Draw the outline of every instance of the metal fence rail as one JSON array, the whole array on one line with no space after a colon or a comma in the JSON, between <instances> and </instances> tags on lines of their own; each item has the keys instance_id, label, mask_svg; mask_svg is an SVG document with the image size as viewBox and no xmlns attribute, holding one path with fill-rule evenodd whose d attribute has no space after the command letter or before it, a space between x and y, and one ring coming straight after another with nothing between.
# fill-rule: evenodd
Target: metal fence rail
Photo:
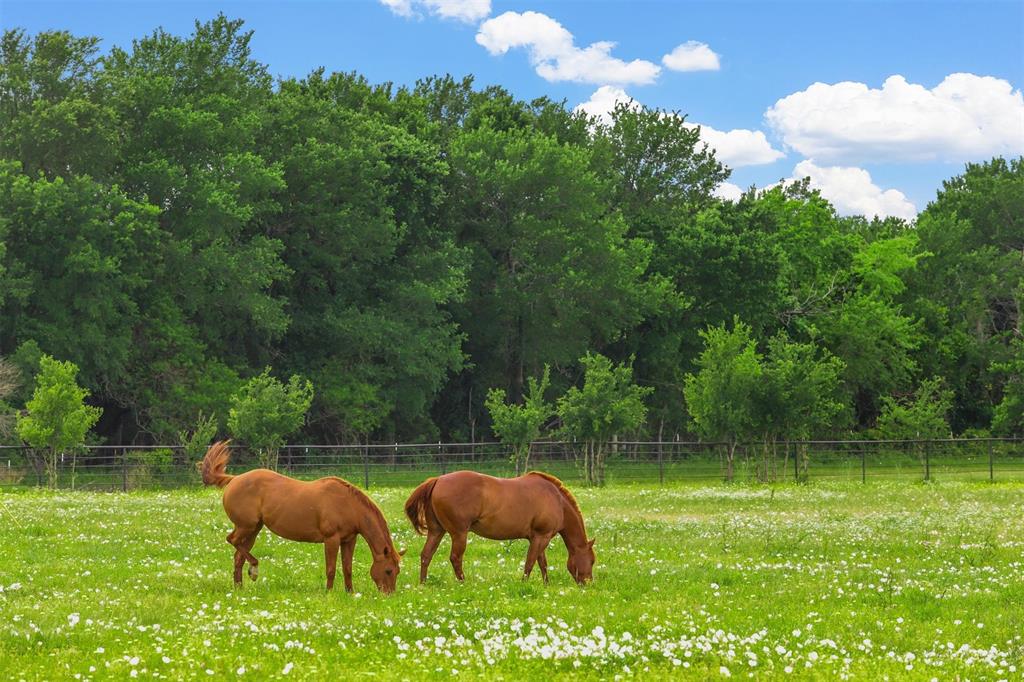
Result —
<instances>
[{"instance_id":1,"label":"metal fence rail","mask_svg":"<svg viewBox=\"0 0 1024 682\"><path fill-rule=\"evenodd\" d=\"M877 479L935 480L939 479L1024 480L1024 439L994 438L897 441L805 441L778 443L770 448L761 443L743 443L735 449L734 478L735 482L841 480L866 482ZM339 476L368 488L379 486L412 486L427 477L465 468L498 476L512 476L515 470L507 448L499 443L455 443L368 445L289 445L280 450L277 467L284 474L307 479L330 475ZM195 461L179 446L91 446L60 455L57 470L58 487L94 490L127 490L192 486L201 484ZM610 445L605 478L608 483L664 484L670 482L724 480L727 447L720 443L625 441ZM23 446L0 446L0 488L47 485L47 474L42 453ZM550 472L569 482L583 481L578 443L545 441L534 444L528 467ZM238 473L259 466L257 455L243 447L234 447L229 472Z\"/></svg>"}]
</instances>

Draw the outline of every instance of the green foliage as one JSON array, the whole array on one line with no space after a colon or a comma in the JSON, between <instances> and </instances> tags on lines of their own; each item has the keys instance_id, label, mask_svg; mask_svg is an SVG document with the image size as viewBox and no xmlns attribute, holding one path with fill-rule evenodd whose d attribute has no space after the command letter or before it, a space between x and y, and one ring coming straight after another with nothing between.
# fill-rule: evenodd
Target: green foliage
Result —
<instances>
[{"instance_id":1,"label":"green foliage","mask_svg":"<svg viewBox=\"0 0 1024 682\"><path fill-rule=\"evenodd\" d=\"M647 409L643 401L652 389L634 384L631 364L617 365L601 354L589 354L579 359L584 370L583 387L572 386L558 401L557 410L566 435L581 443L584 449L584 471L586 481L592 485L602 485L608 444L615 435L634 432L642 426L646 418Z\"/></svg>"},{"instance_id":2,"label":"green foliage","mask_svg":"<svg viewBox=\"0 0 1024 682\"><path fill-rule=\"evenodd\" d=\"M846 407L841 390L841 378L845 364L826 349L820 349L816 344L790 341L783 333L769 340L761 381L755 397L763 440L764 457L762 475L763 480L774 480L778 477L776 445L780 440L785 442L786 451L782 466L786 472L789 453L789 441L810 439L836 429L838 419ZM809 462L806 447L801 445L798 451L805 479Z\"/></svg>"},{"instance_id":3,"label":"green foliage","mask_svg":"<svg viewBox=\"0 0 1024 682\"><path fill-rule=\"evenodd\" d=\"M543 426L554 411L554 407L543 399L550 383L550 368L546 365L539 381L534 377L528 378L528 388L522 404L506 404L506 393L504 389L493 388L488 393L485 404L492 421L492 429L505 445L511 447L516 476L528 469L531 444L539 438Z\"/></svg>"},{"instance_id":4,"label":"green foliage","mask_svg":"<svg viewBox=\"0 0 1024 682\"><path fill-rule=\"evenodd\" d=\"M19 389L21 382L21 374L17 366L8 359L0 357L0 443L5 443L12 434L16 419L16 415L7 400Z\"/></svg>"},{"instance_id":5,"label":"green foliage","mask_svg":"<svg viewBox=\"0 0 1024 682\"><path fill-rule=\"evenodd\" d=\"M888 439L925 439L949 437L950 433L948 415L952 407L953 392L943 387L943 379L936 377L921 382L912 398L899 399L890 397L883 399L882 411L874 432L877 437Z\"/></svg>"},{"instance_id":6,"label":"green foliage","mask_svg":"<svg viewBox=\"0 0 1024 682\"><path fill-rule=\"evenodd\" d=\"M759 401L763 408L763 429L777 438L792 440L813 438L835 427L835 421L845 407L839 390L844 363L825 349L821 349L815 344L790 341L784 334L769 339Z\"/></svg>"},{"instance_id":7,"label":"green foliage","mask_svg":"<svg viewBox=\"0 0 1024 682\"><path fill-rule=\"evenodd\" d=\"M749 326L735 318L731 332L723 325L702 330L700 334L705 346L696 364L699 372L685 376L686 408L699 434L705 439L724 442L726 461L726 480L732 480L735 451L740 441L754 438L758 431L759 421L757 398L763 372L762 362Z\"/></svg>"},{"instance_id":8,"label":"green foliage","mask_svg":"<svg viewBox=\"0 0 1024 682\"><path fill-rule=\"evenodd\" d=\"M9 357L9 361L18 371L19 378L18 385L9 396L15 405L24 405L30 399L35 388L35 378L38 373L43 352L35 341L30 339L20 344L17 348Z\"/></svg>"},{"instance_id":9,"label":"green foliage","mask_svg":"<svg viewBox=\"0 0 1024 682\"><path fill-rule=\"evenodd\" d=\"M73 362L56 360L47 354L40 358L40 365L32 398L26 405L26 412L18 416L16 428L19 437L33 447L46 450L47 477L49 487L55 487L57 480L57 462L59 454L83 445L88 431L99 419L102 412L100 408L86 405L82 402L89 396L88 390L78 386L76 379L78 369Z\"/></svg>"},{"instance_id":10,"label":"green foliage","mask_svg":"<svg viewBox=\"0 0 1024 682\"><path fill-rule=\"evenodd\" d=\"M453 210L462 227L458 238L471 252L470 297L456 315L468 333L467 350L484 385L509 385L511 401L519 402L525 389L525 377L539 372L543 364L568 365L594 345L612 342L622 330L638 323L649 304L648 287L641 281L652 251L649 242L627 238L624 219L608 202L610 183L589 169L593 162L590 149L561 144L556 138L530 129L497 129L486 125L463 133L452 143Z\"/></svg>"},{"instance_id":11,"label":"green foliage","mask_svg":"<svg viewBox=\"0 0 1024 682\"><path fill-rule=\"evenodd\" d=\"M284 443L285 438L301 427L313 399L313 388L312 383L296 375L292 376L286 385L270 375L270 368L266 368L262 373L246 382L232 400L228 418L228 428L236 438L254 448L260 453L261 465L270 468L276 468L278 450Z\"/></svg>"},{"instance_id":12,"label":"green foliage","mask_svg":"<svg viewBox=\"0 0 1024 682\"><path fill-rule=\"evenodd\" d=\"M200 412L192 429L179 432L178 437L178 443L182 446L186 462L193 463L200 461L216 436L218 429L218 424L215 414L205 416Z\"/></svg>"},{"instance_id":13,"label":"green foliage","mask_svg":"<svg viewBox=\"0 0 1024 682\"><path fill-rule=\"evenodd\" d=\"M1020 338L1024 292L1024 158L1009 159L997 158L981 164L968 164L963 174L945 181L935 200L920 214L916 229L922 248L932 255L922 261L903 300L922 316L929 340L916 355L923 374L943 376L955 394L951 419L955 432L970 427L987 428L994 419L993 408L1000 400L1002 385L1013 376L994 369L1011 359L1013 339Z\"/></svg>"},{"instance_id":14,"label":"green foliage","mask_svg":"<svg viewBox=\"0 0 1024 682\"><path fill-rule=\"evenodd\" d=\"M1019 435L1024 434L1024 340L1017 340L1013 345L1014 354L1011 359L1003 363L995 363L992 368L993 373L1004 376L1003 393L1002 398L995 408L992 424L993 431L999 434L1010 435Z\"/></svg>"},{"instance_id":15,"label":"green foliage","mask_svg":"<svg viewBox=\"0 0 1024 682\"><path fill-rule=\"evenodd\" d=\"M124 455L128 464L128 478L125 483L134 488L144 487L162 484L166 485L171 482L170 477L173 472L174 458L174 451L169 448L150 448L129 451Z\"/></svg>"},{"instance_id":16,"label":"green foliage","mask_svg":"<svg viewBox=\"0 0 1024 682\"><path fill-rule=\"evenodd\" d=\"M682 412L688 375L700 375L701 329L721 327L738 316L765 353L763 372L775 362L771 339L783 334L804 350L786 349L793 373L841 360L841 394L817 405L862 430L874 424L886 399L905 394L923 377L941 376L953 392L952 430L1018 427L1013 340L1020 338L1024 279L1024 159L992 159L949 180L915 223L842 216L804 180L744 194L738 201L721 201L713 192L731 174L682 114L620 104L606 124L545 98L522 102L501 86L477 87L472 78L430 77L409 88L321 70L277 82L252 53L252 35L241 22L219 15L182 37L160 30L102 53L99 39L56 31L4 30L0 45L0 352L21 370L21 387L4 400L19 408L31 398L41 349L75 363L93 401L106 410L99 437L120 442L169 441L194 427L197 413L224 415L243 382L266 366L311 379L317 387L302 437L329 442L458 437L486 422L486 388L504 386L513 405L524 400L528 377L555 366L553 391L566 389L580 355L597 352L632 363L650 417L649 431L723 433ZM766 426L761 413L756 429L734 414L735 433L766 440L826 429L824 417L814 426Z\"/></svg>"}]
</instances>

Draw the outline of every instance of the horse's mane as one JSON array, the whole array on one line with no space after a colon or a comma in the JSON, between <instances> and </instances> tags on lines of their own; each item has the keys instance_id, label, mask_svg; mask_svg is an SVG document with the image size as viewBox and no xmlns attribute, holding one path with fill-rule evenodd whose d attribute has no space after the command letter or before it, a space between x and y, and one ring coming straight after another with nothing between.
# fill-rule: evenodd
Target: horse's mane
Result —
<instances>
[{"instance_id":1,"label":"horse's mane","mask_svg":"<svg viewBox=\"0 0 1024 682\"><path fill-rule=\"evenodd\" d=\"M538 476L550 482L557 488L570 504L582 521L583 516L579 506L574 496L564 485L561 480L554 476L540 471L529 471L526 475Z\"/></svg>"},{"instance_id":2,"label":"horse's mane","mask_svg":"<svg viewBox=\"0 0 1024 682\"><path fill-rule=\"evenodd\" d=\"M394 545L386 519L380 509L366 493L356 486L348 481L339 477L328 477L331 479L345 486L362 505L379 521L387 542L391 550L398 556L397 550Z\"/></svg>"}]
</instances>

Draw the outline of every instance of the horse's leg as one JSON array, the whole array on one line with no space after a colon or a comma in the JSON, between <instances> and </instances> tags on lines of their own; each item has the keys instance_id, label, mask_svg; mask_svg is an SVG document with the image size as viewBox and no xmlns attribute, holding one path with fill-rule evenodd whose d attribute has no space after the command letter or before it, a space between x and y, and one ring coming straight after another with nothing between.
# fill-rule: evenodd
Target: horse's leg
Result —
<instances>
[{"instance_id":1,"label":"horse's leg","mask_svg":"<svg viewBox=\"0 0 1024 682\"><path fill-rule=\"evenodd\" d=\"M524 580L528 579L532 571L534 564L537 560L541 551L541 544L542 538L539 536L535 535L530 538L530 542L524 566L524 573L523 578Z\"/></svg>"},{"instance_id":2,"label":"horse's leg","mask_svg":"<svg viewBox=\"0 0 1024 682\"><path fill-rule=\"evenodd\" d=\"M236 547L234 558L233 580L236 587L242 587L242 568L245 561L245 553L240 549Z\"/></svg>"},{"instance_id":3,"label":"horse's leg","mask_svg":"<svg viewBox=\"0 0 1024 682\"><path fill-rule=\"evenodd\" d=\"M255 532L249 529L240 528L236 526L230 534L226 537L228 543L235 547L234 566L233 578L236 586L242 585L242 568L249 554L245 544L248 540L250 548L255 538Z\"/></svg>"},{"instance_id":4,"label":"horse's leg","mask_svg":"<svg viewBox=\"0 0 1024 682\"><path fill-rule=\"evenodd\" d=\"M438 529L430 528L428 536L420 556L420 583L425 584L427 577L428 568L433 556L444 536L445 532L443 529Z\"/></svg>"},{"instance_id":5,"label":"horse's leg","mask_svg":"<svg viewBox=\"0 0 1024 682\"><path fill-rule=\"evenodd\" d=\"M326 587L328 591L332 590L335 578L337 561L340 544L340 540L336 536L327 538L324 541L326 569L326 576L327 580Z\"/></svg>"},{"instance_id":6,"label":"horse's leg","mask_svg":"<svg viewBox=\"0 0 1024 682\"><path fill-rule=\"evenodd\" d=\"M460 581L464 581L464 576L462 564L467 542L467 531L455 532L450 532L452 543L450 559L456 578Z\"/></svg>"},{"instance_id":7,"label":"horse's leg","mask_svg":"<svg viewBox=\"0 0 1024 682\"><path fill-rule=\"evenodd\" d=\"M356 539L355 538L341 544L342 561L343 573L346 591L350 593L353 592L352 573L352 568L353 556L356 543Z\"/></svg>"},{"instance_id":8,"label":"horse's leg","mask_svg":"<svg viewBox=\"0 0 1024 682\"><path fill-rule=\"evenodd\" d=\"M537 562L541 572L544 584L548 584L547 562L546 553L546 546L539 554Z\"/></svg>"},{"instance_id":9,"label":"horse's leg","mask_svg":"<svg viewBox=\"0 0 1024 682\"><path fill-rule=\"evenodd\" d=\"M244 551L246 561L250 564L248 573L251 580L256 581L258 577L258 561L251 552L253 546L263 526L261 521L255 529L244 542L238 546Z\"/></svg>"},{"instance_id":10,"label":"horse's leg","mask_svg":"<svg viewBox=\"0 0 1024 682\"><path fill-rule=\"evenodd\" d=\"M541 563L541 572L545 583L547 583L546 566L546 559L545 553L552 536L544 535L535 535L530 540L530 545L524 567L524 579L529 578L535 563Z\"/></svg>"}]
</instances>

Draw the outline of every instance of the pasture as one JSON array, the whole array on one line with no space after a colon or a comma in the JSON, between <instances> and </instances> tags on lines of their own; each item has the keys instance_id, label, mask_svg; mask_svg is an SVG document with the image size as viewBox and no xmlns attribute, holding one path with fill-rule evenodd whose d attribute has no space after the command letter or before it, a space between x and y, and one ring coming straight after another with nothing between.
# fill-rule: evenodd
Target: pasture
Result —
<instances>
[{"instance_id":1,"label":"pasture","mask_svg":"<svg viewBox=\"0 0 1024 682\"><path fill-rule=\"evenodd\" d=\"M409 488L372 489L369 493L382 508L400 547L408 548L395 595L379 596L370 580L366 544L360 540L355 559L355 594L324 592L323 546L286 542L263 531L252 552L260 559L260 579L238 591L231 586L232 548L223 540L230 527L221 507L219 489L117 493L20 491L0 493L0 668L5 679L201 679L225 677L310 679L539 678L800 678L1015 679L1024 671L1024 485L1018 483L873 481L869 483L820 481L808 486L614 485L600 490L574 486L598 555L594 584L579 589L565 570L565 548L557 537L549 550L552 584L519 579L527 542L490 542L471 535L465 561L466 584L456 583L447 560L447 538L434 559L428 585L417 586L418 555L424 539L414 534L401 510Z\"/></svg>"}]
</instances>

